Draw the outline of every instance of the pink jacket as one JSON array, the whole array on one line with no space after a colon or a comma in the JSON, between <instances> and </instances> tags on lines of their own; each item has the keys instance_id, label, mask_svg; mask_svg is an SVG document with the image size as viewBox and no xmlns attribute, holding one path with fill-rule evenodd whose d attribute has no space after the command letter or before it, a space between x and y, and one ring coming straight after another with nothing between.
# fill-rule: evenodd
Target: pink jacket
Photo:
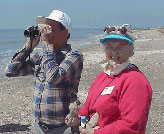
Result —
<instances>
[{"instance_id":1,"label":"pink jacket","mask_svg":"<svg viewBox=\"0 0 164 134\"><path fill-rule=\"evenodd\" d=\"M148 115L151 103L152 95L152 89L149 82L148 82L146 78L139 70L135 69L127 69L129 70L124 70L118 75L114 77L115 76L110 76L106 74L103 72L98 75L95 80L92 84L89 91L87 99L83 106L79 111L79 115L88 115L91 117L96 112L100 113L99 114L98 126L101 128L94 131L94 134L145 134L145 131L148 118Z\"/></svg>"}]
</instances>

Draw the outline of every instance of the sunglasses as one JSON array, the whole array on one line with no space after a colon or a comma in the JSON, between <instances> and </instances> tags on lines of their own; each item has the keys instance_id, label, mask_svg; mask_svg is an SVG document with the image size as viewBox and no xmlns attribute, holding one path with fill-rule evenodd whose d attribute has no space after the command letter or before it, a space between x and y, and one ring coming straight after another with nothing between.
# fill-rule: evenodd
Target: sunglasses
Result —
<instances>
[{"instance_id":1,"label":"sunglasses","mask_svg":"<svg viewBox=\"0 0 164 134\"><path fill-rule=\"evenodd\" d=\"M119 27L109 26L104 28L104 33L105 31L108 35L109 34L114 31L117 32L119 32L124 35L128 32L126 31L128 31L126 27Z\"/></svg>"}]
</instances>

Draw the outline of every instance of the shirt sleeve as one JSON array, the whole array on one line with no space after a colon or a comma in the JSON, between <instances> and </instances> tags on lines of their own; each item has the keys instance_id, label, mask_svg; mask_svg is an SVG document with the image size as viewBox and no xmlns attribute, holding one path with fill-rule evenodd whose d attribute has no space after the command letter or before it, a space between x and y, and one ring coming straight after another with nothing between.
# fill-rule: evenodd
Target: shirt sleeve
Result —
<instances>
[{"instance_id":1,"label":"shirt sleeve","mask_svg":"<svg viewBox=\"0 0 164 134\"><path fill-rule=\"evenodd\" d=\"M85 102L81 108L79 109L78 114L81 116L89 116L89 110L90 102L93 92L93 87L95 86L95 82L96 84L99 80L99 74L95 79L93 83L91 84L88 94L87 98Z\"/></svg>"},{"instance_id":2,"label":"shirt sleeve","mask_svg":"<svg viewBox=\"0 0 164 134\"><path fill-rule=\"evenodd\" d=\"M86 100L82 107L79 109L78 114L78 115L83 116L89 116L89 109L90 99L90 95L89 92Z\"/></svg>"},{"instance_id":3,"label":"shirt sleeve","mask_svg":"<svg viewBox=\"0 0 164 134\"><path fill-rule=\"evenodd\" d=\"M36 65L40 57L38 53L37 53L28 60L27 58L30 54L32 51L28 48L27 48L24 46L19 52L14 55L11 61L7 66L5 70L5 73L7 77L12 77L21 76L32 75L34 71L35 63Z\"/></svg>"},{"instance_id":4,"label":"shirt sleeve","mask_svg":"<svg viewBox=\"0 0 164 134\"><path fill-rule=\"evenodd\" d=\"M56 85L62 82L69 82L71 87L71 95L73 100L78 97L75 95L77 94L79 83L81 76L81 74L83 66L83 58L82 54L78 51L72 51L66 54L64 59L60 62L62 63L58 63L56 59L56 54L53 49L53 46L49 45L46 45L48 46L44 48L43 53L43 62L42 62L46 77L46 79L48 83L53 83L51 84Z\"/></svg>"},{"instance_id":5,"label":"shirt sleeve","mask_svg":"<svg viewBox=\"0 0 164 134\"><path fill-rule=\"evenodd\" d=\"M148 118L149 109L151 104L152 92L152 90L148 82L143 78L137 78L137 76L133 76L136 77L136 78L129 80L130 81L125 84L125 82L122 90L119 102L120 117L121 118L111 124L105 126L105 127L98 129L97 128L94 132L94 134L119 134L123 133L130 134L140 134L145 132L146 125Z\"/></svg>"},{"instance_id":6,"label":"shirt sleeve","mask_svg":"<svg viewBox=\"0 0 164 134\"><path fill-rule=\"evenodd\" d=\"M72 79L71 84L70 90L71 94L71 102L73 102L77 100L77 98L78 88L81 76L81 73L77 73L79 74L74 78Z\"/></svg>"}]
</instances>

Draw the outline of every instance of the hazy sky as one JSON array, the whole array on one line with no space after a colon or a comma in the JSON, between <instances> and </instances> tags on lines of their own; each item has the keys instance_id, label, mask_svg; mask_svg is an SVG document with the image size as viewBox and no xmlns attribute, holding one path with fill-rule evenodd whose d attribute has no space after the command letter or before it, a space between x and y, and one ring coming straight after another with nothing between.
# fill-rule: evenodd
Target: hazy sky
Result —
<instances>
[{"instance_id":1,"label":"hazy sky","mask_svg":"<svg viewBox=\"0 0 164 134\"><path fill-rule=\"evenodd\" d=\"M54 9L58 9L64 11L70 16L72 21L73 27L78 28L80 27L85 28L101 28L108 25L120 25L126 23L132 24L133 27L151 27L164 26L164 0L0 0L0 28L20 28L24 29L30 25L36 25L34 20L35 16L48 16L50 12Z\"/></svg>"}]
</instances>

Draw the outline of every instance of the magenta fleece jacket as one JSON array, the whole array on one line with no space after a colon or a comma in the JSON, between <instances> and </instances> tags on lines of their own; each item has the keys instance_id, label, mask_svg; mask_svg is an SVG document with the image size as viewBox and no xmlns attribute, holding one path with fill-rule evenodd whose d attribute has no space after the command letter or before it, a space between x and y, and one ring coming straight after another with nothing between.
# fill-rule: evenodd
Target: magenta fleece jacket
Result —
<instances>
[{"instance_id":1,"label":"magenta fleece jacket","mask_svg":"<svg viewBox=\"0 0 164 134\"><path fill-rule=\"evenodd\" d=\"M144 75L138 70L133 68L133 69L124 70L118 75L114 77L115 76L110 76L103 72L98 75L95 80L92 84L89 91L87 99L83 106L79 111L79 115L84 115L92 117L92 115L96 112L98 112L100 117L99 118L98 123L99 129L94 130L94 134L145 134L146 125L148 120L148 115L151 103L152 95L152 89L149 82L148 81Z\"/></svg>"}]
</instances>

